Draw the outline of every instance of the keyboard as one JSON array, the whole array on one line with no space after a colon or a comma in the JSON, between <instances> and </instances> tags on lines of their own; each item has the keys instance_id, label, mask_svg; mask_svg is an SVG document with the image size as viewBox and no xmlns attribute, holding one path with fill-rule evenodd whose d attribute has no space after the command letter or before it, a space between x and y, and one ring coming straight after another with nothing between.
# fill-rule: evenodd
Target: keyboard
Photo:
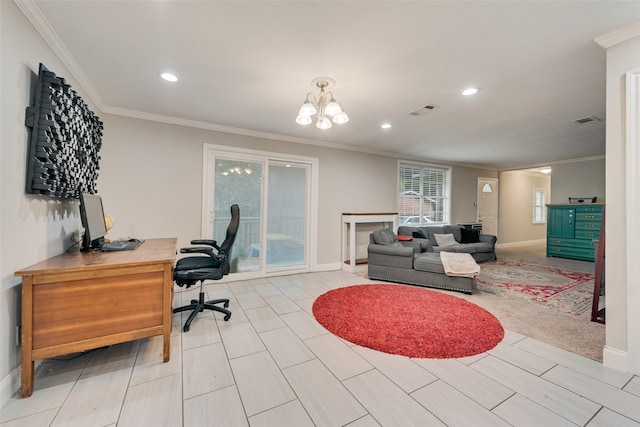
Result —
<instances>
[{"instance_id":1,"label":"keyboard","mask_svg":"<svg viewBox=\"0 0 640 427\"><path fill-rule=\"evenodd\" d=\"M102 248L102 251L114 251L133 250L137 249L143 241L116 240L105 244Z\"/></svg>"}]
</instances>

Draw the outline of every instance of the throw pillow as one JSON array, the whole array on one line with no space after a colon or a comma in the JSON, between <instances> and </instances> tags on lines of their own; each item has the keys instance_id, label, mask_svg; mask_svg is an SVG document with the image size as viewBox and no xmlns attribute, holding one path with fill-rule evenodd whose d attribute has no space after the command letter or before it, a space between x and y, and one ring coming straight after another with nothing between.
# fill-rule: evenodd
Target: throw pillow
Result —
<instances>
[{"instance_id":1,"label":"throw pillow","mask_svg":"<svg viewBox=\"0 0 640 427\"><path fill-rule=\"evenodd\" d=\"M470 229L462 228L461 231L461 243L476 243L480 241L479 237L480 231L481 230L475 229Z\"/></svg>"},{"instance_id":2,"label":"throw pillow","mask_svg":"<svg viewBox=\"0 0 640 427\"><path fill-rule=\"evenodd\" d=\"M427 239L427 237L423 230L419 229L417 229L413 231L412 236L416 238L420 238Z\"/></svg>"},{"instance_id":3,"label":"throw pillow","mask_svg":"<svg viewBox=\"0 0 640 427\"><path fill-rule=\"evenodd\" d=\"M398 235L397 238L400 241L410 241L414 238L412 236L400 235Z\"/></svg>"},{"instance_id":4,"label":"throw pillow","mask_svg":"<svg viewBox=\"0 0 640 427\"><path fill-rule=\"evenodd\" d=\"M449 246L457 244L453 234L439 234L435 233L434 237L438 246Z\"/></svg>"}]
</instances>

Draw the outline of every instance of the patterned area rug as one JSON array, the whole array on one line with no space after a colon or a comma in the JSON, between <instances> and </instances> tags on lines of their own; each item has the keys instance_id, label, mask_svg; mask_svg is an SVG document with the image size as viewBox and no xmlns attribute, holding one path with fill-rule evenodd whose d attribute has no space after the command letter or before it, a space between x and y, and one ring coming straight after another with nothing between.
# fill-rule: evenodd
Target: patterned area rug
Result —
<instances>
[{"instance_id":1,"label":"patterned area rug","mask_svg":"<svg viewBox=\"0 0 640 427\"><path fill-rule=\"evenodd\" d=\"M573 270L559 269L551 267L521 262L505 261L499 261L481 264L481 274L476 278L475 286L478 290L514 298L524 299L564 312L578 315L591 308L593 294L594 274Z\"/></svg>"},{"instance_id":2,"label":"patterned area rug","mask_svg":"<svg viewBox=\"0 0 640 427\"><path fill-rule=\"evenodd\" d=\"M333 290L318 297L313 304L313 313L318 322L337 336L356 344L386 353L418 358L457 358L478 354L494 348L504 337L504 330L495 316L478 306L461 298L415 286L384 284L350 286Z\"/></svg>"}]
</instances>

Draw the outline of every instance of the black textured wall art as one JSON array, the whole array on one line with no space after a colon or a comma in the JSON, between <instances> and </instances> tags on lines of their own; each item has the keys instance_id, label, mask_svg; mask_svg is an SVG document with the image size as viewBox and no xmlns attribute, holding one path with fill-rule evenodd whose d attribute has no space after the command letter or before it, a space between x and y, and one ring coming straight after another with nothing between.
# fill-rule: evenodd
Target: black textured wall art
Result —
<instances>
[{"instance_id":1,"label":"black textured wall art","mask_svg":"<svg viewBox=\"0 0 640 427\"><path fill-rule=\"evenodd\" d=\"M96 193L96 182L98 175L103 124L71 86L40 63L34 106L27 106L25 124L31 131L27 163L26 192L30 194L39 194L62 198L78 198L81 192Z\"/></svg>"}]
</instances>

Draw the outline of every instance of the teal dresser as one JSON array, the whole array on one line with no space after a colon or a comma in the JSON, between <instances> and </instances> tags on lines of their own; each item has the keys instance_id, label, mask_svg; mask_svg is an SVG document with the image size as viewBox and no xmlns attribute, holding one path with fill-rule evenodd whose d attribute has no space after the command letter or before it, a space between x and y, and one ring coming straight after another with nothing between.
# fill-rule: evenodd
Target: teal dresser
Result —
<instances>
[{"instance_id":1,"label":"teal dresser","mask_svg":"<svg viewBox=\"0 0 640 427\"><path fill-rule=\"evenodd\" d=\"M547 219L547 256L559 257L591 261L595 260L596 243L600 236L600 231L603 208L603 204L549 204Z\"/></svg>"}]
</instances>

